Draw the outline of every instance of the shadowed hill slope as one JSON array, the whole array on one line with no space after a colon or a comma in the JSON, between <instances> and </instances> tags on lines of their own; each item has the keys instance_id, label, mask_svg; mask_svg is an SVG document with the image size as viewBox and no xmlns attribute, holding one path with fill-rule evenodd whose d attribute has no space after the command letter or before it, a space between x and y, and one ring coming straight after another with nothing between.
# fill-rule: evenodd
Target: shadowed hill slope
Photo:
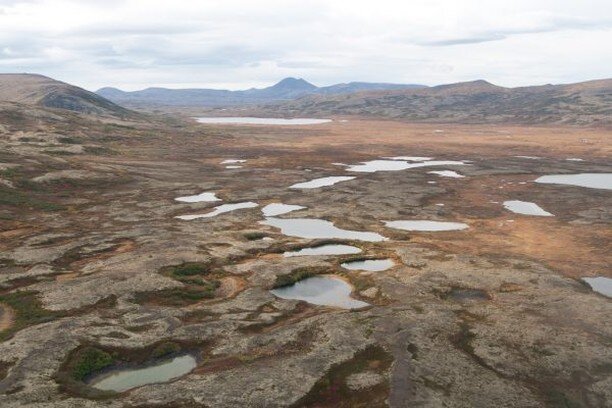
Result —
<instances>
[{"instance_id":1,"label":"shadowed hill slope","mask_svg":"<svg viewBox=\"0 0 612 408\"><path fill-rule=\"evenodd\" d=\"M138 116L138 114L122 107L96 94L75 86L40 75L34 74L0 74L0 102L12 102L27 105L58 109L62 109L91 115L120 118L130 118Z\"/></svg>"}]
</instances>

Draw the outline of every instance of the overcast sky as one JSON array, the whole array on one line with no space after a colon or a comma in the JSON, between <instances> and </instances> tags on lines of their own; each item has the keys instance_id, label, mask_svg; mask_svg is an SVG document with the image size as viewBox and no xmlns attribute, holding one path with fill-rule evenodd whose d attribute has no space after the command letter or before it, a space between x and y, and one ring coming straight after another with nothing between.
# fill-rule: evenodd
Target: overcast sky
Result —
<instances>
[{"instance_id":1,"label":"overcast sky","mask_svg":"<svg viewBox=\"0 0 612 408\"><path fill-rule=\"evenodd\" d=\"M473 0L335 1L203 0L197 1L169 0L42 0L36 1L0 0L0 72L33 72L43 74L93 90L103 86L113 86L128 90L141 89L150 86L242 89L269 85L287 76L301 77L317 85L354 81L436 84L482 79L505 86L574 82L612 76L612 0Z\"/></svg>"}]
</instances>

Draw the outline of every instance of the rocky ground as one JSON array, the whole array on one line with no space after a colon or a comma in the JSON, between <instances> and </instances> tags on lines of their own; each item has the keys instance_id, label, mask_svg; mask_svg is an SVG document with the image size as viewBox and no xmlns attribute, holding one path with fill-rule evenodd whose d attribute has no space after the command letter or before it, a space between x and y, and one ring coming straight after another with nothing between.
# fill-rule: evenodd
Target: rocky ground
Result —
<instances>
[{"instance_id":1,"label":"rocky ground","mask_svg":"<svg viewBox=\"0 0 612 408\"><path fill-rule=\"evenodd\" d=\"M0 401L2 407L285 407L494 407L612 407L611 300L594 292L579 279L586 276L612 276L610 251L612 195L610 191L532 183L540 174L610 172L611 133L597 129L425 125L357 120L305 127L203 126L177 120L155 123L112 123L36 117L10 121L0 129ZM382 272L347 271L339 264L356 255L283 258L281 252L324 242L283 236L279 230L262 224L261 207L274 201L308 207L280 217L324 218L345 229L376 232L391 239L381 242L334 241L360 246L366 258L393 258L397 266ZM95 369L78 376L90 349L113 360L104 367L146 365L163 355L190 353L198 360L196 369L172 382L147 385L122 393L99 392L87 384ZM364 309L345 310L280 299L269 292L279 278L305 271L316 274L336 273L354 285L353 296L373 305ZM461 180L427 174L433 168L351 174L332 162L353 163L391 155L428 156L443 160L471 160L471 165L451 168L467 176ZM177 215L203 213L219 203L182 203L174 198L213 190L226 203L253 201L261 206L188 222ZM391 230L382 220L417 219L466 222L468 230L432 233ZM556 217L528 217L506 211L500 203L510 199L533 200ZM291 184L334 175L357 175L357 179L314 190L288 190ZM241 169L226 169L221 160L246 159ZM186 265L196 269L197 281L180 274Z\"/></svg>"}]
</instances>

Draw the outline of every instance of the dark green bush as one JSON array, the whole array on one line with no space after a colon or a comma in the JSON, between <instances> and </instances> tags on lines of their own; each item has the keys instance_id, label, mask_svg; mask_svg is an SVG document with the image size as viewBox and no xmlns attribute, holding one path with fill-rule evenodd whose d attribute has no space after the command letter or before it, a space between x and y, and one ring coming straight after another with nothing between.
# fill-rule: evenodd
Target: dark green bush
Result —
<instances>
[{"instance_id":1,"label":"dark green bush","mask_svg":"<svg viewBox=\"0 0 612 408\"><path fill-rule=\"evenodd\" d=\"M274 288L277 288L294 284L299 281L315 275L317 274L316 271L310 268L299 268L294 270L288 274L277 276L274 286Z\"/></svg>"},{"instance_id":2,"label":"dark green bush","mask_svg":"<svg viewBox=\"0 0 612 408\"><path fill-rule=\"evenodd\" d=\"M81 381L89 375L113 364L114 360L110 354L94 347L88 347L82 350L81 350L76 358L72 372L72 377L76 380Z\"/></svg>"},{"instance_id":3,"label":"dark green bush","mask_svg":"<svg viewBox=\"0 0 612 408\"><path fill-rule=\"evenodd\" d=\"M261 239L267 236L265 233L257 232L248 232L244 234L244 237L248 240L252 241Z\"/></svg>"},{"instance_id":4,"label":"dark green bush","mask_svg":"<svg viewBox=\"0 0 612 408\"><path fill-rule=\"evenodd\" d=\"M181 265L174 267L172 273L178 276L189 276L207 273L208 271L205 265L200 263L186 263Z\"/></svg>"}]
</instances>

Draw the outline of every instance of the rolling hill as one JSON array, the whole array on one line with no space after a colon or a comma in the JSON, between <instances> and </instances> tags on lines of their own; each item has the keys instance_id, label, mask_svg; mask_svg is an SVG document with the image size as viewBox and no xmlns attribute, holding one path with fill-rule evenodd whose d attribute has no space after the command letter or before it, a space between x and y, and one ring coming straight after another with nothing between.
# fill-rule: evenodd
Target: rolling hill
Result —
<instances>
[{"instance_id":1,"label":"rolling hill","mask_svg":"<svg viewBox=\"0 0 612 408\"><path fill-rule=\"evenodd\" d=\"M0 102L5 102L46 108L67 110L84 114L106 117L121 118L127 118L136 117L138 114L120 106L96 94L78 87L37 74L0 74Z\"/></svg>"},{"instance_id":2,"label":"rolling hill","mask_svg":"<svg viewBox=\"0 0 612 408\"><path fill-rule=\"evenodd\" d=\"M311 116L352 115L389 118L428 122L485 123L510 123L533 124L548 123L599 126L612 126L612 78L565 85L549 85L514 88L504 88L482 80L426 88L383 91L372 91L330 95L310 95L291 101L263 106L256 112L260 114L288 116Z\"/></svg>"}]
</instances>

